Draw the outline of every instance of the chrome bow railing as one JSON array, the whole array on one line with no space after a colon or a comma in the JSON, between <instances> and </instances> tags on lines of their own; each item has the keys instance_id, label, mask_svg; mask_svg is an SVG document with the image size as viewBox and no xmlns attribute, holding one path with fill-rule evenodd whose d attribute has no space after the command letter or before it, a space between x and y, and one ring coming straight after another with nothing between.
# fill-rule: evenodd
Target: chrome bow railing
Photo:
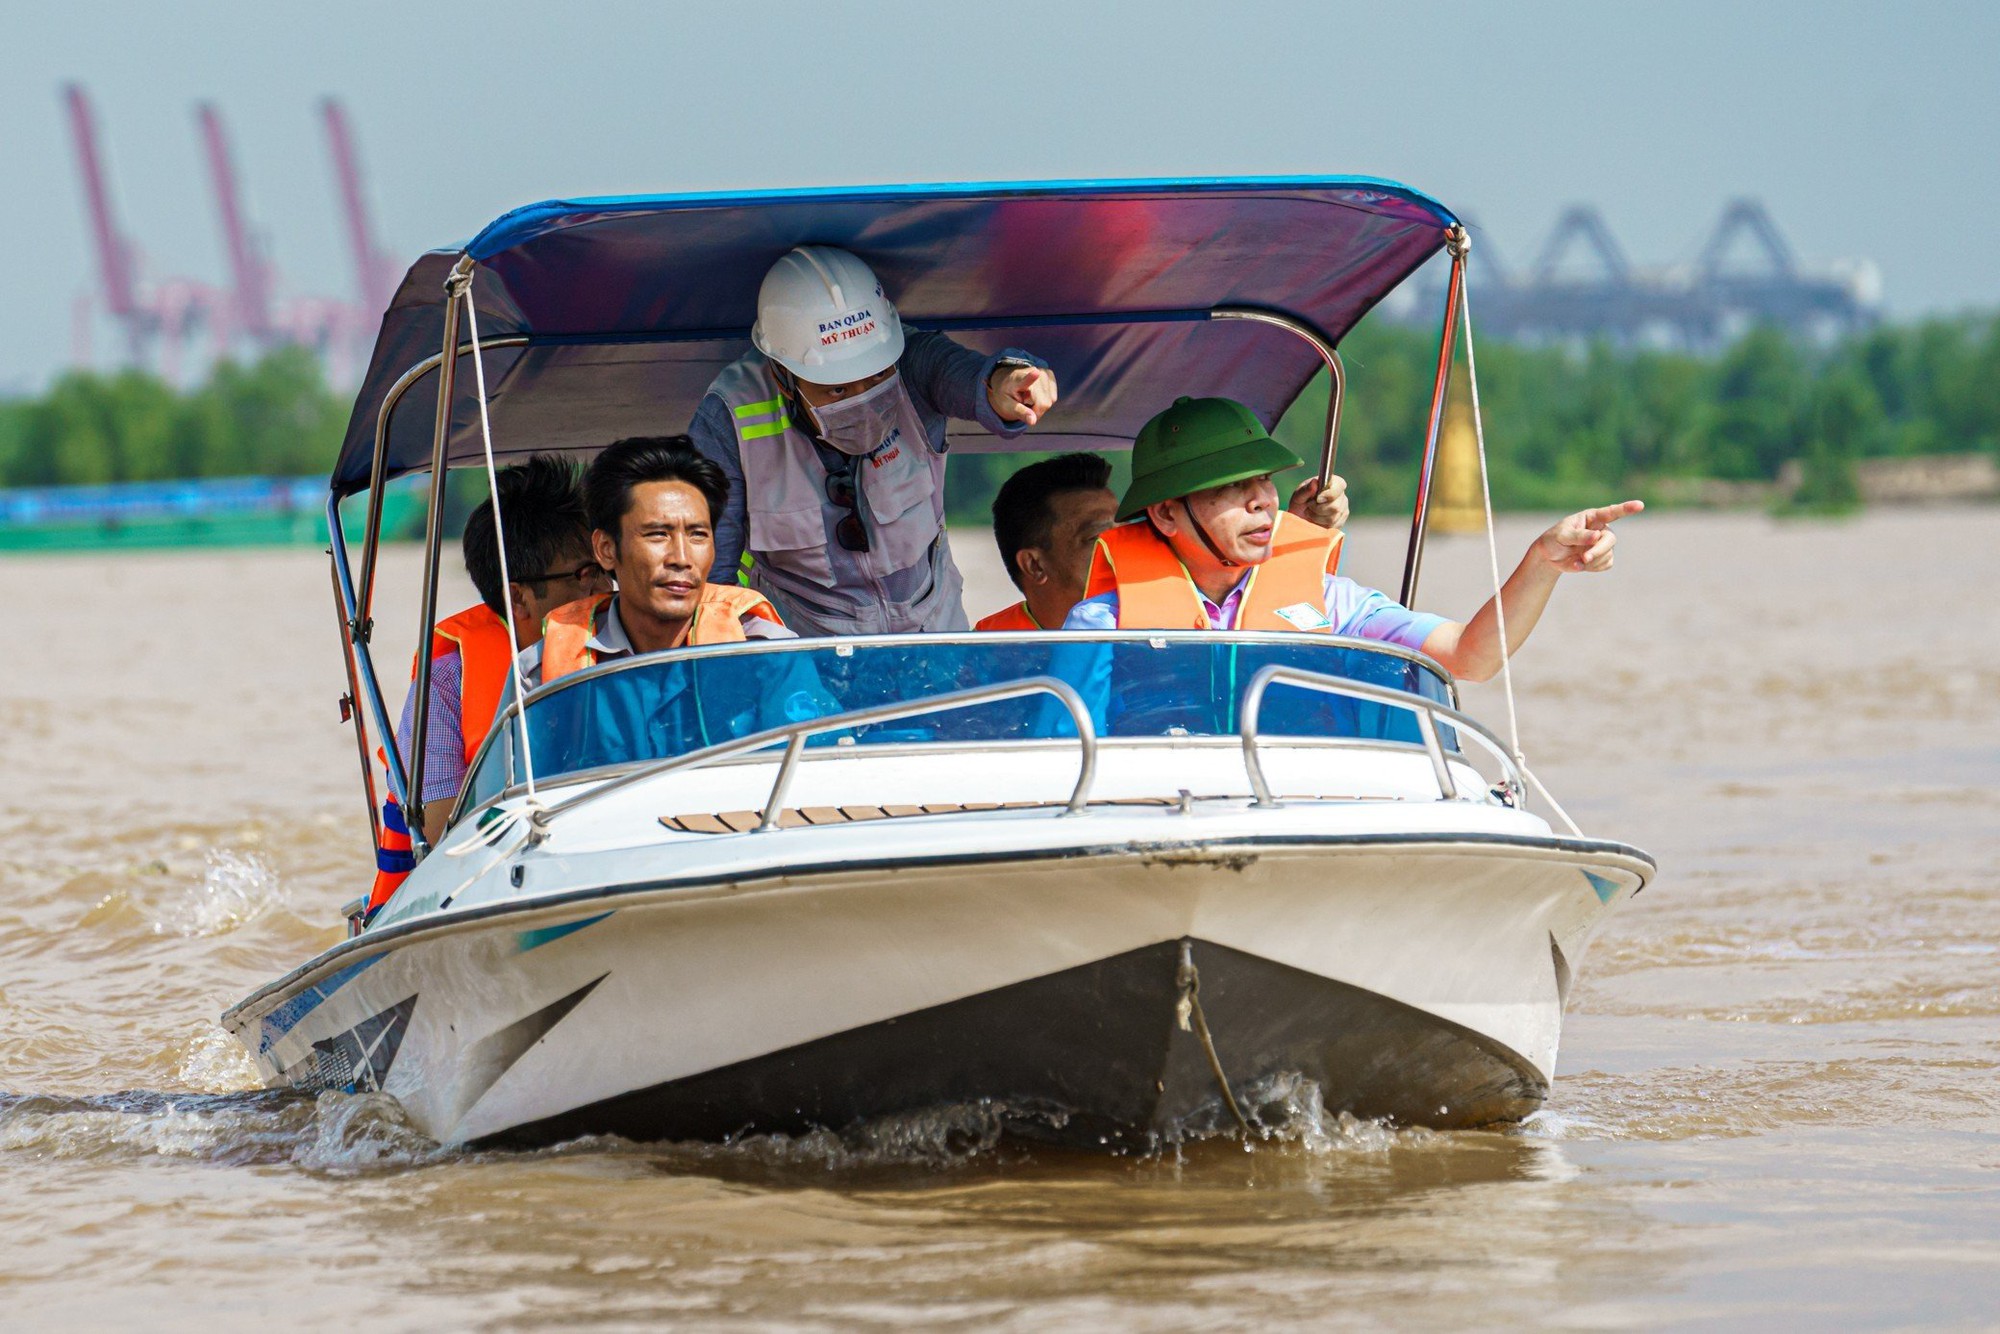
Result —
<instances>
[{"instance_id":1,"label":"chrome bow railing","mask_svg":"<svg viewBox=\"0 0 2000 1334\"><path fill-rule=\"evenodd\" d=\"M1272 794L1258 751L1258 723L1266 690L1275 684L1405 709L1413 714L1443 800L1455 800L1459 793L1438 728L1439 720L1446 721L1498 758L1507 776L1503 781L1511 805L1521 790L1521 776L1517 765L1500 741L1474 719L1452 707L1403 690L1317 673L1282 665L1270 665L1255 673L1246 689L1240 711L1240 735L1245 764L1257 806L1280 805Z\"/></svg>"},{"instance_id":2,"label":"chrome bow railing","mask_svg":"<svg viewBox=\"0 0 2000 1334\"><path fill-rule=\"evenodd\" d=\"M782 804L807 738L820 733L993 703L1040 693L1054 696L1068 712L1076 729L1081 752L1079 774L1062 814L1079 814L1087 804L1097 765L1097 737L1087 706L1073 687L1055 677L1037 676L937 695L906 702L860 708L827 717L797 721L644 766L553 805L535 810L529 815L529 844L544 840L554 819L593 801L663 774L689 769L787 742L786 749L756 832L767 832L778 827Z\"/></svg>"}]
</instances>

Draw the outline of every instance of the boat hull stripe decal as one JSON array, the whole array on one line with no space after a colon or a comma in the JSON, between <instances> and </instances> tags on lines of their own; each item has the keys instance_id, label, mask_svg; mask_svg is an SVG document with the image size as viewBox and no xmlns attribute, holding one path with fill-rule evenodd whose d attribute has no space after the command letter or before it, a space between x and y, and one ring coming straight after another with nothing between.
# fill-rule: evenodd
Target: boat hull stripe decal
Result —
<instances>
[{"instance_id":1,"label":"boat hull stripe decal","mask_svg":"<svg viewBox=\"0 0 2000 1334\"><path fill-rule=\"evenodd\" d=\"M604 912L572 922L517 933L518 952L525 953L586 928L611 916L612 912Z\"/></svg>"},{"instance_id":2,"label":"boat hull stripe decal","mask_svg":"<svg viewBox=\"0 0 2000 1334\"><path fill-rule=\"evenodd\" d=\"M261 1022L259 1054L263 1054L330 996L363 972L388 956L380 953L364 959L332 974L273 1009Z\"/></svg>"}]
</instances>

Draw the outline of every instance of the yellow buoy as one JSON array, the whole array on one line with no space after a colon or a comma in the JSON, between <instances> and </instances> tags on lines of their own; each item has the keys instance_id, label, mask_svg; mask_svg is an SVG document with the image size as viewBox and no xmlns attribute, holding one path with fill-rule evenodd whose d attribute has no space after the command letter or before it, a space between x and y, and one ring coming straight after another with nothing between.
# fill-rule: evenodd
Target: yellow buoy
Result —
<instances>
[{"instance_id":1,"label":"yellow buoy","mask_svg":"<svg viewBox=\"0 0 2000 1334\"><path fill-rule=\"evenodd\" d=\"M1427 523L1432 532L1463 533L1483 531L1484 509L1480 483L1478 451L1472 412L1470 387L1464 362L1460 361L1451 369L1434 473Z\"/></svg>"}]
</instances>

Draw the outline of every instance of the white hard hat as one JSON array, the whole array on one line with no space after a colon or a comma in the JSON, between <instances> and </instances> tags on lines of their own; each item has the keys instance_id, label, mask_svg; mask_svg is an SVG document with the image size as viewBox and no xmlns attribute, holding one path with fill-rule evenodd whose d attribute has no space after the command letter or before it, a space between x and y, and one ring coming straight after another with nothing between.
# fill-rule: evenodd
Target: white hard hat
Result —
<instances>
[{"instance_id":1,"label":"white hard hat","mask_svg":"<svg viewBox=\"0 0 2000 1334\"><path fill-rule=\"evenodd\" d=\"M899 315L869 265L847 251L828 246L798 246L781 256L766 273L758 295L758 316L750 337L755 348L803 380L822 385L843 384L873 376L895 364L905 347Z\"/></svg>"}]
</instances>

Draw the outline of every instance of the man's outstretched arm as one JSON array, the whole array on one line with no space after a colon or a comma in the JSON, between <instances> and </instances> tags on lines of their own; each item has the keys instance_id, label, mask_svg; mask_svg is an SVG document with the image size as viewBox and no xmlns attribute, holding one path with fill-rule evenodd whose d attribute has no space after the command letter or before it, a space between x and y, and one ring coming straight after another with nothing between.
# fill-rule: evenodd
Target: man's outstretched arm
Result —
<instances>
[{"instance_id":1,"label":"man's outstretched arm","mask_svg":"<svg viewBox=\"0 0 2000 1334\"><path fill-rule=\"evenodd\" d=\"M1645 509L1642 501L1634 500L1581 511L1563 518L1535 540L1501 590L1508 641L1506 657L1519 649L1535 626L1562 574L1576 572L1599 573L1612 567L1616 536L1609 528L1617 520ZM1468 622L1440 624L1424 641L1423 650L1461 680L1486 681L1498 673L1503 661L1498 612L1491 598Z\"/></svg>"}]
</instances>

